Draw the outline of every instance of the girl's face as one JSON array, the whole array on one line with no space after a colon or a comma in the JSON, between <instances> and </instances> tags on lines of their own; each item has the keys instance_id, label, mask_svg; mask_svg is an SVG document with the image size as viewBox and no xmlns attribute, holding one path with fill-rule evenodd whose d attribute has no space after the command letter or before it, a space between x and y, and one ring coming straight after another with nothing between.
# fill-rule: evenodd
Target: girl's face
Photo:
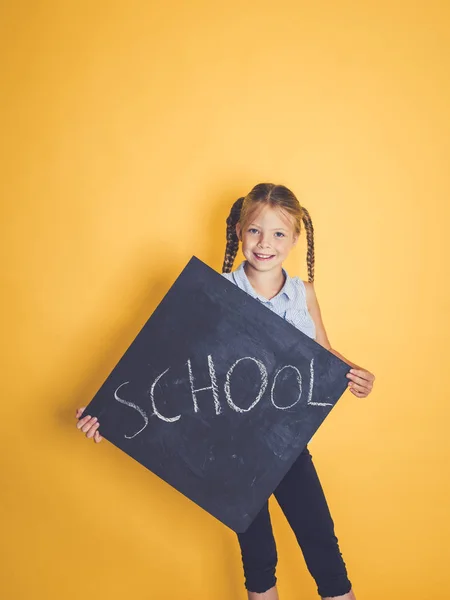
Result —
<instances>
[{"instance_id":1,"label":"girl's face","mask_svg":"<svg viewBox=\"0 0 450 600\"><path fill-rule=\"evenodd\" d=\"M242 243L242 251L249 264L258 271L270 271L274 269L279 269L291 250L297 242L298 236L295 231L293 218L281 210L265 205L259 211L255 211L250 217L249 223L243 229L238 222L236 232Z\"/></svg>"}]
</instances>

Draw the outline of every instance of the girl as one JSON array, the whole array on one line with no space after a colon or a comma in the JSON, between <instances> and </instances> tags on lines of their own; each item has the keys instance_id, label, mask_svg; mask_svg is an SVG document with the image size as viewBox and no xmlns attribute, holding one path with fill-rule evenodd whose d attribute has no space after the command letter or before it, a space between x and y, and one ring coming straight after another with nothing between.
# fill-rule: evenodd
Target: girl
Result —
<instances>
[{"instance_id":1,"label":"girl","mask_svg":"<svg viewBox=\"0 0 450 600\"><path fill-rule=\"evenodd\" d=\"M283 185L257 184L247 196L240 198L233 204L227 222L227 243L222 275L288 321L352 367L348 376L350 391L359 398L366 397L373 388L374 375L349 361L331 347L324 326L314 288L314 251L313 228L309 212L300 205L294 194ZM274 494L299 543L309 571L315 580L321 599L356 600L339 547L329 509L307 445L276 489ZM278 600L275 571L277 562L277 554L267 501L246 532L237 534L240 546L248 600ZM308 283L296 277L291 278L281 265L298 241L302 221L306 230ZM88 415L78 421L77 427L97 442L102 441L97 420ZM231 272L240 242L245 259L235 271ZM79 408L76 414L78 419L85 408Z\"/></svg>"}]
</instances>

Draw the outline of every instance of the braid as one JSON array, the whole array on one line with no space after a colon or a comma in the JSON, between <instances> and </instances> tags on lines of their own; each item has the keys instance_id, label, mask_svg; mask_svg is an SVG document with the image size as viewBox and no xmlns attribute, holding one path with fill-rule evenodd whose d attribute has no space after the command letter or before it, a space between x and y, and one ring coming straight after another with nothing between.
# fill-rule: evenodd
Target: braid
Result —
<instances>
[{"instance_id":1,"label":"braid","mask_svg":"<svg viewBox=\"0 0 450 600\"><path fill-rule=\"evenodd\" d=\"M227 241L224 260L222 270L223 273L230 273L239 247L239 240L236 233L236 225L239 221L244 198L245 197L240 197L233 205L230 211L230 213L226 221L227 226L226 233L226 239Z\"/></svg>"},{"instance_id":2,"label":"braid","mask_svg":"<svg viewBox=\"0 0 450 600\"><path fill-rule=\"evenodd\" d=\"M302 219L305 227L307 238L307 257L308 279L309 283L314 281L314 264L315 260L314 249L314 230L310 215L306 208L302 206Z\"/></svg>"}]
</instances>

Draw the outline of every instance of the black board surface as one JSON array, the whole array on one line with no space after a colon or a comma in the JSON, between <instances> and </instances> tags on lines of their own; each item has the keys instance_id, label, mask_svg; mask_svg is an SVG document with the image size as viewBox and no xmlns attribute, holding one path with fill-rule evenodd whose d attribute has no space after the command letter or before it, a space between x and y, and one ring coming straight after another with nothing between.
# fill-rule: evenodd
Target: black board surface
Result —
<instances>
[{"instance_id":1,"label":"black board surface","mask_svg":"<svg viewBox=\"0 0 450 600\"><path fill-rule=\"evenodd\" d=\"M349 366L320 345L198 259L193 256L86 408L84 414L98 417L100 434L236 532L244 532L347 387Z\"/></svg>"}]
</instances>

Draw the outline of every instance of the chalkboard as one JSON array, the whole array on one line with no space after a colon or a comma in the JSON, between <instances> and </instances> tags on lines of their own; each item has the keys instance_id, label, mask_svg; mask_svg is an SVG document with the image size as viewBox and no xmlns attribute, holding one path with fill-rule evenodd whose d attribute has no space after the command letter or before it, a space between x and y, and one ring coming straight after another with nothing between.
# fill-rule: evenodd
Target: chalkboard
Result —
<instances>
[{"instance_id":1,"label":"chalkboard","mask_svg":"<svg viewBox=\"0 0 450 600\"><path fill-rule=\"evenodd\" d=\"M98 417L100 434L236 532L244 532L347 387L349 366L306 335L194 256L188 263L83 413Z\"/></svg>"}]
</instances>

